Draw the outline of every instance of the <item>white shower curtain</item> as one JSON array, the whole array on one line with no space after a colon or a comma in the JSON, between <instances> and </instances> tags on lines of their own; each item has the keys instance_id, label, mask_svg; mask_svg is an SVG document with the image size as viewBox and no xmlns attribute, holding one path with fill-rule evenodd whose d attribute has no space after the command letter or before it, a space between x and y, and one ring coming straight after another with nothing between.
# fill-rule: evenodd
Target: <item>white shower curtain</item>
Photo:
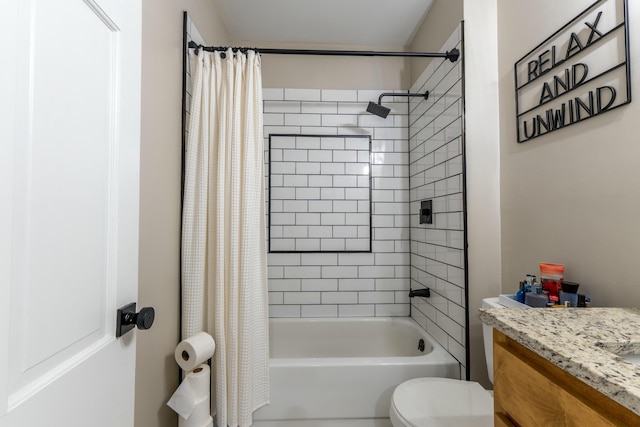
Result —
<instances>
[{"instance_id":1,"label":"white shower curtain","mask_svg":"<svg viewBox=\"0 0 640 427\"><path fill-rule=\"evenodd\" d=\"M253 411L269 403L268 320L263 129L260 57L251 49L245 54L229 50L225 53L200 51L197 55L190 53L192 68L192 98L186 151L183 217L182 265L183 309L183 339L205 330L217 341L212 371L212 405L219 427L251 426Z\"/></svg>"}]
</instances>

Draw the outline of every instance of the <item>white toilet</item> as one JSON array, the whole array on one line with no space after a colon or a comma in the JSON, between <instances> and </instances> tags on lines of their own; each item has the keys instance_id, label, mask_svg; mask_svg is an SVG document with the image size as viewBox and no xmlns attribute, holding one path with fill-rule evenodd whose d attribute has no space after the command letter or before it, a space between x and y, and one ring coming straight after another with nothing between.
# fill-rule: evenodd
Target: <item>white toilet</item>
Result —
<instances>
[{"instance_id":1,"label":"white toilet","mask_svg":"<svg viewBox=\"0 0 640 427\"><path fill-rule=\"evenodd\" d=\"M390 415L391 424L395 427L489 427L494 427L493 404L493 395L479 384L475 382L442 378L415 378L407 381L396 387L391 400ZM489 378L493 383L493 360L492 327L483 324L483 337ZM483 299L482 308L505 308L504 297ZM527 307L514 301L508 305L512 307Z\"/></svg>"}]
</instances>

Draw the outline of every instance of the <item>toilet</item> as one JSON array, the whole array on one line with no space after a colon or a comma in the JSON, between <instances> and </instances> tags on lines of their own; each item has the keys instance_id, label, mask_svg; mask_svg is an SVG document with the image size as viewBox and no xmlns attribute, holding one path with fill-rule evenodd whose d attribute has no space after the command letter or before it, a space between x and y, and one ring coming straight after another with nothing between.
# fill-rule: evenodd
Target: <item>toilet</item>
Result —
<instances>
[{"instance_id":1,"label":"toilet","mask_svg":"<svg viewBox=\"0 0 640 427\"><path fill-rule=\"evenodd\" d=\"M397 386L392 396L390 408L390 419L393 427L446 427L454 426L461 427L494 427L493 404L493 395L479 384L475 382L443 378L412 378ZM483 324L483 337L489 378L493 383L493 358L492 327ZM488 308L527 307L512 300L505 303L504 297L483 299L482 308Z\"/></svg>"}]
</instances>

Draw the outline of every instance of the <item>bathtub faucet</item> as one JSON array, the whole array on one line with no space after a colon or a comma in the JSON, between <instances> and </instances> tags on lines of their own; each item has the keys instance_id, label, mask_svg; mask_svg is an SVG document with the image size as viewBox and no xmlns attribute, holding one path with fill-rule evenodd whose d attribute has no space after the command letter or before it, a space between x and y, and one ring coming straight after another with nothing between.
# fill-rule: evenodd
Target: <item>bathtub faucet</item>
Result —
<instances>
[{"instance_id":1,"label":"bathtub faucet","mask_svg":"<svg viewBox=\"0 0 640 427\"><path fill-rule=\"evenodd\" d=\"M419 289L410 289L409 293L409 297L412 298L417 296L419 297L423 297L427 298L430 297L430 289L428 288L423 288Z\"/></svg>"}]
</instances>

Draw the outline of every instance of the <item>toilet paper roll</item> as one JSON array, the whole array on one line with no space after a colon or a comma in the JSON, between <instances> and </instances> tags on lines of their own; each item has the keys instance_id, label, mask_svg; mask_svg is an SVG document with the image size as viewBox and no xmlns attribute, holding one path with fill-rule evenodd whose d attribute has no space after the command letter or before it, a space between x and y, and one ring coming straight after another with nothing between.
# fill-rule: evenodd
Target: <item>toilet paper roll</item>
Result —
<instances>
[{"instance_id":1,"label":"toilet paper roll","mask_svg":"<svg viewBox=\"0 0 640 427\"><path fill-rule=\"evenodd\" d=\"M215 350L215 343L211 335L205 332L201 332L193 336L180 342L175 349L175 358L178 365L185 371L192 371L199 365L211 358Z\"/></svg>"},{"instance_id":2,"label":"toilet paper roll","mask_svg":"<svg viewBox=\"0 0 640 427\"><path fill-rule=\"evenodd\" d=\"M183 418L179 417L179 427L213 427L214 425L214 421L212 416L210 416L208 422L205 424L201 426L192 426L184 424L188 421L181 419Z\"/></svg>"},{"instance_id":3,"label":"toilet paper roll","mask_svg":"<svg viewBox=\"0 0 640 427\"><path fill-rule=\"evenodd\" d=\"M182 382L170 399L166 404L170 407L182 417L186 419L190 417L196 407L196 403L209 398L210 394L210 369L208 365L202 364L197 367L193 371L186 375Z\"/></svg>"},{"instance_id":4,"label":"toilet paper roll","mask_svg":"<svg viewBox=\"0 0 640 427\"><path fill-rule=\"evenodd\" d=\"M210 390L211 386L210 377L210 367L206 364L201 364L188 374L185 378L192 390L192 394L197 402L198 401L210 396Z\"/></svg>"},{"instance_id":5,"label":"toilet paper roll","mask_svg":"<svg viewBox=\"0 0 640 427\"><path fill-rule=\"evenodd\" d=\"M210 400L208 397L196 403L194 410L188 418L185 418L179 415L179 427L203 427L207 426L211 418Z\"/></svg>"}]
</instances>

